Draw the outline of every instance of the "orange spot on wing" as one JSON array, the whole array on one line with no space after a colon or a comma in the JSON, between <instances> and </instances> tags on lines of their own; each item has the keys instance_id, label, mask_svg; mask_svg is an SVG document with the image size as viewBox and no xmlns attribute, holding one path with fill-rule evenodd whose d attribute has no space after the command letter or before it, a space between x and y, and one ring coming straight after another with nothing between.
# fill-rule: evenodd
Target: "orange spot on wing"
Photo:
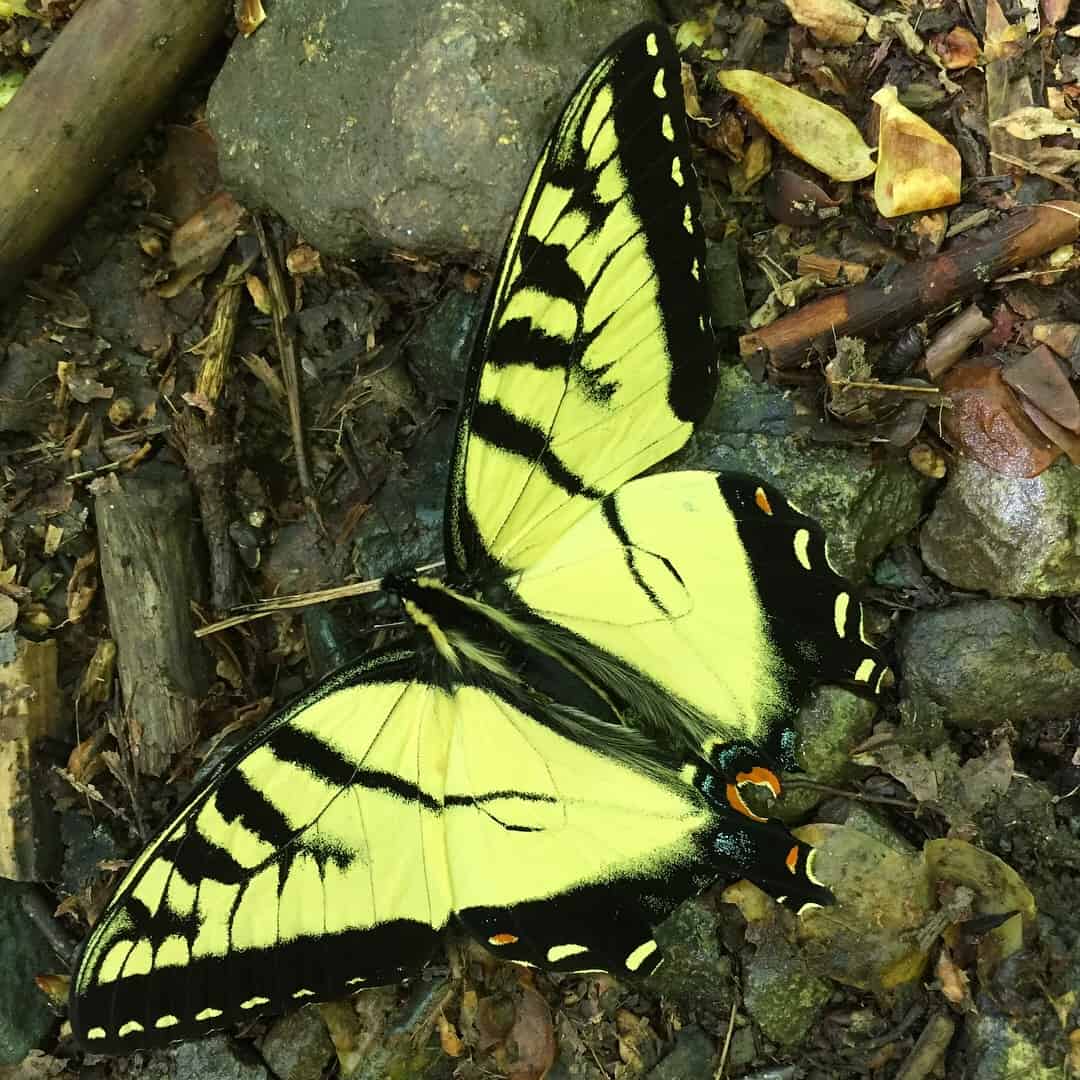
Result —
<instances>
[{"instance_id":1,"label":"orange spot on wing","mask_svg":"<svg viewBox=\"0 0 1080 1080\"><path fill-rule=\"evenodd\" d=\"M497 946L516 943L519 939L516 935L509 933L501 933L490 936L488 940L489 944Z\"/></svg>"},{"instance_id":2,"label":"orange spot on wing","mask_svg":"<svg viewBox=\"0 0 1080 1080\"><path fill-rule=\"evenodd\" d=\"M755 490L755 502L759 509L766 514L772 516L773 512L771 505L764 490L760 487Z\"/></svg>"},{"instance_id":3,"label":"orange spot on wing","mask_svg":"<svg viewBox=\"0 0 1080 1080\"><path fill-rule=\"evenodd\" d=\"M785 861L788 870L794 875L797 871L799 856L799 850L797 846L793 846L787 854Z\"/></svg>"}]
</instances>

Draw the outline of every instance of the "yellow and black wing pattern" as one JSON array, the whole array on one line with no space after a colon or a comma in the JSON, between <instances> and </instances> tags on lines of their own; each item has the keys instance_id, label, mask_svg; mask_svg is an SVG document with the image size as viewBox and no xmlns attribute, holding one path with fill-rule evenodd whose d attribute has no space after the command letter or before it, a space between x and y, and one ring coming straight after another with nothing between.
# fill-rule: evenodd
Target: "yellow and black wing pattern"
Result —
<instances>
[{"instance_id":1,"label":"yellow and black wing pattern","mask_svg":"<svg viewBox=\"0 0 1080 1080\"><path fill-rule=\"evenodd\" d=\"M544 709L512 685L496 689L488 678L447 677L444 665L422 651L386 653L341 671L283 711L234 752L208 784L198 790L134 863L86 943L72 987L71 1020L76 1036L89 1049L108 1054L157 1045L416 974L430 958L451 919L505 958L554 969L647 973L660 961L651 926L723 870L738 875L751 867L761 842L745 817L719 813L691 786L658 778L591 750L554 730ZM806 859L810 850L801 844L791 857ZM780 828L770 840L793 844Z\"/></svg>"},{"instance_id":2,"label":"yellow and black wing pattern","mask_svg":"<svg viewBox=\"0 0 1080 1080\"><path fill-rule=\"evenodd\" d=\"M884 671L876 651L862 640L860 606L827 562L822 532L771 489L747 478L695 471L634 478L684 444L712 402L716 374L706 295L698 194L689 155L678 56L663 27L646 23L619 39L591 69L566 105L534 171L506 247L470 368L452 464L446 511L446 582L409 573L384 581L414 623L413 645L381 652L334 674L260 727L189 799L133 864L87 939L71 986L71 1021L79 1042L97 1052L120 1052L177 1040L418 972L453 921L506 959L558 970L651 971L661 959L651 931L676 905L719 877L748 877L797 911L832 899L813 874L813 852L778 823L752 814L739 793L749 783L779 791L778 769L791 763L792 720L799 693L812 681L840 681L876 691Z\"/></svg>"},{"instance_id":3,"label":"yellow and black wing pattern","mask_svg":"<svg viewBox=\"0 0 1080 1080\"><path fill-rule=\"evenodd\" d=\"M709 325L699 195L690 157L678 55L664 27L646 23L617 40L588 73L564 109L536 165L508 239L470 367L452 465L446 519L448 578L464 584L526 567L599 500L682 446L712 403L716 379L715 349Z\"/></svg>"},{"instance_id":4,"label":"yellow and black wing pattern","mask_svg":"<svg viewBox=\"0 0 1080 1080\"><path fill-rule=\"evenodd\" d=\"M818 682L846 685L872 696L878 693L887 670L878 651L865 637L861 605L848 582L830 567L824 531L771 486L743 474L682 471L635 479L601 501L530 566L505 581L518 617L571 664L604 687L627 720L690 759L706 761L730 781L759 767L774 772L795 767L793 721L806 690Z\"/></svg>"}]
</instances>

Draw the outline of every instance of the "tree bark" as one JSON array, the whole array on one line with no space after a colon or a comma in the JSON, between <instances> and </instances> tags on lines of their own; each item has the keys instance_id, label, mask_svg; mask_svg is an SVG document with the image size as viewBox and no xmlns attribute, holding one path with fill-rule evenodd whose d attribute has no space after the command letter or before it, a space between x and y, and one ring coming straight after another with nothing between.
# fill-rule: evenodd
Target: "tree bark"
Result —
<instances>
[{"instance_id":1,"label":"tree bark","mask_svg":"<svg viewBox=\"0 0 1080 1080\"><path fill-rule=\"evenodd\" d=\"M228 8L227 0L184 0L180 3L157 0L95 0L79 9L0 115L0 301L9 298L24 275L32 271L57 233L81 210L133 148L170 99L189 70L222 35Z\"/></svg>"},{"instance_id":2,"label":"tree bark","mask_svg":"<svg viewBox=\"0 0 1080 1080\"><path fill-rule=\"evenodd\" d=\"M139 771L157 776L165 769L172 755L192 743L197 735L196 712L209 684L209 665L203 646L195 640L190 601L202 599L204 576L191 490L183 471L171 465L149 464L98 493L96 500L102 578L113 636L118 648L118 665L132 749Z\"/></svg>"}]
</instances>

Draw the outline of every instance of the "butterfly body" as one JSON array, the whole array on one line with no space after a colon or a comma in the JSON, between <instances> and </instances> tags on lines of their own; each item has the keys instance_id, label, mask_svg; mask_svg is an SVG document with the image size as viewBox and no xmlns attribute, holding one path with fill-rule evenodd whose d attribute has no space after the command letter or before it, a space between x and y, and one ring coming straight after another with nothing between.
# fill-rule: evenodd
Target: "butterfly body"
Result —
<instances>
[{"instance_id":1,"label":"butterfly body","mask_svg":"<svg viewBox=\"0 0 1080 1080\"><path fill-rule=\"evenodd\" d=\"M748 478L697 471L639 476L685 443L711 402L717 376L704 281L704 239L684 117L678 56L663 27L645 23L614 43L588 72L564 109L536 166L513 224L469 370L451 466L445 521L446 579L408 572L385 579L413 624L413 637L337 671L262 724L183 805L131 866L84 947L72 985L71 1024L83 1045L112 1053L192 1037L234 1022L395 980L422 969L452 921L506 959L542 967L645 975L661 961L651 929L681 902L719 877L748 876L795 910L831 901L813 874L813 852L778 823L750 812L739 791L749 784L779 792L779 770L793 764L793 721L801 691L812 681L840 681L875 692L885 668L862 636L859 604L827 563L822 531L769 488Z\"/></svg>"}]
</instances>

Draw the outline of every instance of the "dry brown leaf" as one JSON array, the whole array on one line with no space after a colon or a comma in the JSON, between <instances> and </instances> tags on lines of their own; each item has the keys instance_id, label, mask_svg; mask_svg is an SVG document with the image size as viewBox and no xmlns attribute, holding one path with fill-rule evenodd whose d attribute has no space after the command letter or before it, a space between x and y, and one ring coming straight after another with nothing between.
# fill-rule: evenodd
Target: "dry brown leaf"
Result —
<instances>
[{"instance_id":1,"label":"dry brown leaf","mask_svg":"<svg viewBox=\"0 0 1080 1080\"><path fill-rule=\"evenodd\" d=\"M861 36L867 23L868 15L850 0L783 0L796 23L808 28L815 39L824 44L843 45L854 45Z\"/></svg>"},{"instance_id":2,"label":"dry brown leaf","mask_svg":"<svg viewBox=\"0 0 1080 1080\"><path fill-rule=\"evenodd\" d=\"M67 609L69 622L78 623L86 613L96 594L98 583L96 571L97 551L92 549L77 560L67 586Z\"/></svg>"},{"instance_id":3,"label":"dry brown leaf","mask_svg":"<svg viewBox=\"0 0 1080 1080\"><path fill-rule=\"evenodd\" d=\"M958 26L944 34L936 35L931 41L931 51L938 56L945 70L962 70L974 66L980 58L980 50L978 40L974 34L965 27Z\"/></svg>"},{"instance_id":4,"label":"dry brown leaf","mask_svg":"<svg viewBox=\"0 0 1080 1080\"><path fill-rule=\"evenodd\" d=\"M938 957L935 972L940 984L942 994L952 1005L967 1009L971 1004L968 975L955 964L947 948L943 948Z\"/></svg>"},{"instance_id":5,"label":"dry brown leaf","mask_svg":"<svg viewBox=\"0 0 1080 1080\"><path fill-rule=\"evenodd\" d=\"M1080 346L1080 323L1060 322L1042 322L1035 325L1032 329L1032 338L1037 342L1046 344L1059 356L1069 359Z\"/></svg>"},{"instance_id":6,"label":"dry brown leaf","mask_svg":"<svg viewBox=\"0 0 1080 1080\"><path fill-rule=\"evenodd\" d=\"M215 268L234 237L246 214L245 209L230 195L223 192L213 197L207 205L178 227L173 234L170 244L170 258L175 268L168 282L157 290L160 297L171 298L178 296L192 281Z\"/></svg>"},{"instance_id":7,"label":"dry brown leaf","mask_svg":"<svg viewBox=\"0 0 1080 1080\"><path fill-rule=\"evenodd\" d=\"M852 181L871 175L875 167L870 150L863 141L856 126L843 114L819 101L753 70L732 70L719 72L718 81L739 99L741 105L794 155L835 180Z\"/></svg>"},{"instance_id":8,"label":"dry brown leaf","mask_svg":"<svg viewBox=\"0 0 1080 1080\"><path fill-rule=\"evenodd\" d=\"M1027 141L1035 140L1047 136L1054 136L1066 134L1076 135L1080 130L1080 125L1058 118L1051 109L1037 106L1026 106L1014 110L1007 115L992 121L991 128L1002 128L1015 138Z\"/></svg>"},{"instance_id":9,"label":"dry brown leaf","mask_svg":"<svg viewBox=\"0 0 1080 1080\"><path fill-rule=\"evenodd\" d=\"M260 0L237 0L235 10L237 30L245 37L249 36L266 20L266 14Z\"/></svg>"},{"instance_id":10,"label":"dry brown leaf","mask_svg":"<svg viewBox=\"0 0 1080 1080\"><path fill-rule=\"evenodd\" d=\"M436 1021L442 1049L447 1056L455 1058L460 1057L465 1050L465 1045L456 1029L441 1010L436 1017Z\"/></svg>"},{"instance_id":11,"label":"dry brown leaf","mask_svg":"<svg viewBox=\"0 0 1080 1080\"><path fill-rule=\"evenodd\" d=\"M1065 16L1068 12L1071 0L1041 0L1042 21L1045 26L1056 26Z\"/></svg>"},{"instance_id":12,"label":"dry brown leaf","mask_svg":"<svg viewBox=\"0 0 1080 1080\"><path fill-rule=\"evenodd\" d=\"M299 244L288 252L286 259L286 266L290 274L300 276L322 271L321 260L321 255L316 249L307 244Z\"/></svg>"},{"instance_id":13,"label":"dry brown leaf","mask_svg":"<svg viewBox=\"0 0 1080 1080\"><path fill-rule=\"evenodd\" d=\"M1080 434L1080 403L1061 362L1046 345L1041 344L1033 350L1010 361L1003 369L1004 380L1050 418L1074 433Z\"/></svg>"},{"instance_id":14,"label":"dry brown leaf","mask_svg":"<svg viewBox=\"0 0 1080 1080\"><path fill-rule=\"evenodd\" d=\"M960 201L962 167L959 152L936 130L899 102L896 86L885 85L871 99L880 107L878 168L875 177L874 197L879 213L888 218L953 205Z\"/></svg>"},{"instance_id":15,"label":"dry brown leaf","mask_svg":"<svg viewBox=\"0 0 1080 1080\"><path fill-rule=\"evenodd\" d=\"M546 1001L540 993L530 985L522 984L520 997L517 1002L513 1025L506 1040L506 1065L508 1080L542 1080L553 1065L557 1054L557 1046L551 1014Z\"/></svg>"},{"instance_id":16,"label":"dry brown leaf","mask_svg":"<svg viewBox=\"0 0 1080 1080\"><path fill-rule=\"evenodd\" d=\"M1050 442L1026 416L1011 389L1005 384L999 366L987 367L975 364L962 364L950 369L941 386L952 406L942 410L941 422L944 435L954 448L1002 475L1025 478L1037 476L1061 456L1062 450Z\"/></svg>"},{"instance_id":17,"label":"dry brown leaf","mask_svg":"<svg viewBox=\"0 0 1080 1080\"><path fill-rule=\"evenodd\" d=\"M117 647L113 639L103 639L98 641L93 655L84 671L76 698L81 705L101 704L110 697L116 667Z\"/></svg>"},{"instance_id":18,"label":"dry brown leaf","mask_svg":"<svg viewBox=\"0 0 1080 1080\"><path fill-rule=\"evenodd\" d=\"M1020 404L1025 414L1040 431L1052 442L1063 450L1073 464L1080 466L1080 437L1068 429L1059 424L1044 412L1028 400L1021 399Z\"/></svg>"}]
</instances>

